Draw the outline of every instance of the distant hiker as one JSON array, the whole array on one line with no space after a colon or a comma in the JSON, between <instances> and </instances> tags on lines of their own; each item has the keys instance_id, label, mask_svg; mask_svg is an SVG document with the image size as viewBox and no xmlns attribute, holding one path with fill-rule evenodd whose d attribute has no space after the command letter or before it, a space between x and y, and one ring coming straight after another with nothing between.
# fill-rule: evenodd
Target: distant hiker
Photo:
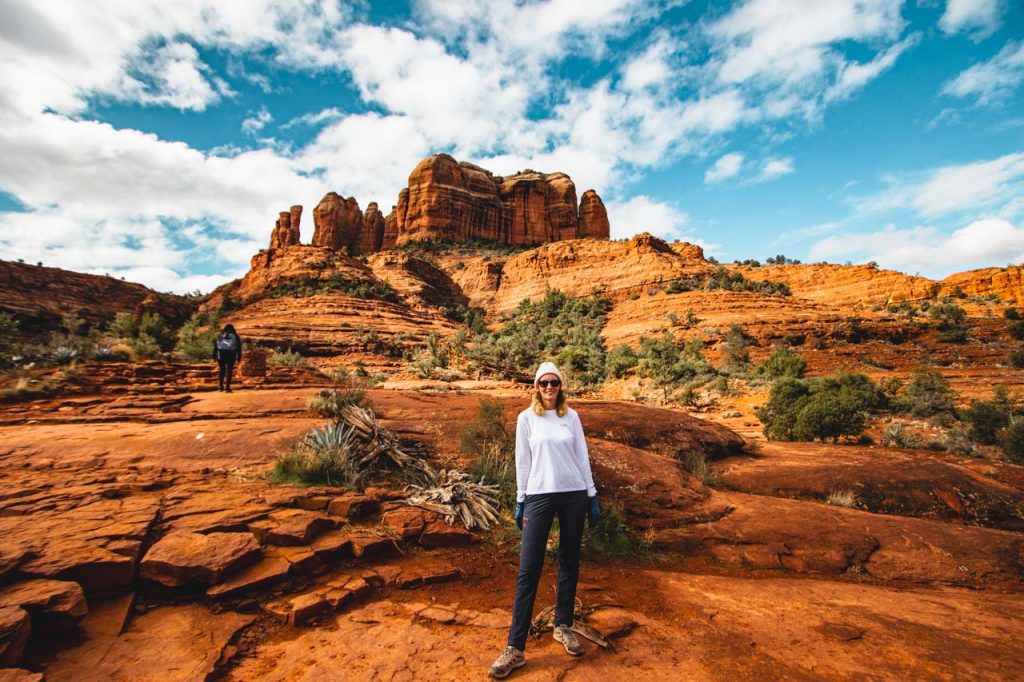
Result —
<instances>
[{"instance_id":1,"label":"distant hiker","mask_svg":"<svg viewBox=\"0 0 1024 682\"><path fill-rule=\"evenodd\" d=\"M241 360L242 354L242 342L233 325L227 324L214 341L213 354L213 359L217 361L219 366L218 382L220 391L232 392L231 385L232 376L235 364Z\"/></svg>"},{"instance_id":2,"label":"distant hiker","mask_svg":"<svg viewBox=\"0 0 1024 682\"><path fill-rule=\"evenodd\" d=\"M594 523L600 514L582 425L577 412L566 405L560 371L553 363L543 362L536 372L531 406L518 414L515 451L517 482L516 522L522 531L520 560L511 625L506 649L490 668L490 676L501 679L526 663L524 652L550 529L555 515L559 520L558 571L554 639L562 644L570 655L581 656L585 651L572 629L584 520Z\"/></svg>"}]
</instances>

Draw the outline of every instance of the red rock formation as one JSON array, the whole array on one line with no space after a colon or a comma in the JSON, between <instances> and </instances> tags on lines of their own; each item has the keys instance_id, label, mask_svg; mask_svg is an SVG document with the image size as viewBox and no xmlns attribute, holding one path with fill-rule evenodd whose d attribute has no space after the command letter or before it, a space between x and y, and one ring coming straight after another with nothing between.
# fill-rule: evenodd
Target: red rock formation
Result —
<instances>
[{"instance_id":1,"label":"red rock formation","mask_svg":"<svg viewBox=\"0 0 1024 682\"><path fill-rule=\"evenodd\" d=\"M384 240L385 222L384 216L380 212L376 202L371 202L363 216L361 227L357 238L353 255L359 255L372 253L380 251Z\"/></svg>"},{"instance_id":2,"label":"red rock formation","mask_svg":"<svg viewBox=\"0 0 1024 682\"><path fill-rule=\"evenodd\" d=\"M357 243L361 229L363 215L355 198L351 197L343 199L335 192L328 192L314 210L314 233L311 245L336 249L347 248L351 254Z\"/></svg>"},{"instance_id":3,"label":"red rock formation","mask_svg":"<svg viewBox=\"0 0 1024 682\"><path fill-rule=\"evenodd\" d=\"M507 177L496 176L473 164L457 161L449 155L439 154L421 161L409 176L409 186L400 193L398 203L389 218L392 224L387 227L383 245L387 249L393 237L396 244L427 240L456 241L479 239L517 245L538 244L581 237L575 186L565 173L544 174L529 170ZM588 207L588 218L596 211Z\"/></svg>"},{"instance_id":4,"label":"red rock formation","mask_svg":"<svg viewBox=\"0 0 1024 682\"><path fill-rule=\"evenodd\" d=\"M272 249L281 248L289 245L292 233L290 225L290 212L280 212L278 218L275 223L275 227L272 233L269 248Z\"/></svg>"},{"instance_id":5,"label":"red rock formation","mask_svg":"<svg viewBox=\"0 0 1024 682\"><path fill-rule=\"evenodd\" d=\"M610 235L610 226L606 209L601 199L594 190L587 190L580 199L579 214L579 237L584 238L588 237L600 239L608 239Z\"/></svg>"},{"instance_id":6,"label":"red rock formation","mask_svg":"<svg viewBox=\"0 0 1024 682\"><path fill-rule=\"evenodd\" d=\"M300 236L300 226L302 210L303 210L301 205L295 205L290 208L290 231L291 235L289 245L297 245L301 243Z\"/></svg>"}]
</instances>

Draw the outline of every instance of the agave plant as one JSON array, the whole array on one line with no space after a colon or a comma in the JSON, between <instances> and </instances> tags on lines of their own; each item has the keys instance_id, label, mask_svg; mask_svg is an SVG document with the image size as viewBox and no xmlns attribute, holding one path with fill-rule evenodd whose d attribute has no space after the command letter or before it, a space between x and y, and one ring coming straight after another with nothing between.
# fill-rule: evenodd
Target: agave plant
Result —
<instances>
[{"instance_id":1,"label":"agave plant","mask_svg":"<svg viewBox=\"0 0 1024 682\"><path fill-rule=\"evenodd\" d=\"M66 365L72 363L78 358L79 352L77 348L67 345L61 345L56 347L51 351L50 356L53 363L57 365Z\"/></svg>"}]
</instances>

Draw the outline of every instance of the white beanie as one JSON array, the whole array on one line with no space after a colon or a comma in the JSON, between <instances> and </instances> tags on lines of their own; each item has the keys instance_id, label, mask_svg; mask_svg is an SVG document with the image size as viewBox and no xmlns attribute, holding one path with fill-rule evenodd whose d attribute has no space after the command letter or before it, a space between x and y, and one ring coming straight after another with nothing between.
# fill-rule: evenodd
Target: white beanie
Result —
<instances>
[{"instance_id":1,"label":"white beanie","mask_svg":"<svg viewBox=\"0 0 1024 682\"><path fill-rule=\"evenodd\" d=\"M546 374L555 374L564 384L564 380L561 373L555 364L551 362L543 362L538 368L535 375L534 386L536 388L541 377Z\"/></svg>"}]
</instances>

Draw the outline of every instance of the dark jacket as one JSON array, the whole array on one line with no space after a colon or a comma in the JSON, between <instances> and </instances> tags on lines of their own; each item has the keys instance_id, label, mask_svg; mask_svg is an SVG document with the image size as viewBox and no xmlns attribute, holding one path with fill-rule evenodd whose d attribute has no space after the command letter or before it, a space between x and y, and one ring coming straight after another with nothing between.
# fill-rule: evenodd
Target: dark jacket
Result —
<instances>
[{"instance_id":1,"label":"dark jacket","mask_svg":"<svg viewBox=\"0 0 1024 682\"><path fill-rule=\"evenodd\" d=\"M240 361L242 357L242 342L238 334L234 333L235 343L235 350L223 350L218 348L217 342L224 336L230 336L230 334L220 334L214 339L213 346L213 352L212 356L215 361L233 364Z\"/></svg>"}]
</instances>

